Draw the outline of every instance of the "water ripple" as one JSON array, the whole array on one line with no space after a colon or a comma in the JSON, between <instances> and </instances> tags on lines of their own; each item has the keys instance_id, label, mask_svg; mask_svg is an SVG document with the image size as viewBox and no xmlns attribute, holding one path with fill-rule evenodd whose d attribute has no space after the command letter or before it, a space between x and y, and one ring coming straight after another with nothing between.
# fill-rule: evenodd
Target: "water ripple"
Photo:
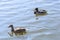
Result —
<instances>
[{"instance_id":1,"label":"water ripple","mask_svg":"<svg viewBox=\"0 0 60 40\"><path fill-rule=\"evenodd\" d=\"M59 28L60 22L60 0L21 0L23 1L19 0L0 0L0 23L1 21L0 26L1 26L0 29L0 40L18 40L16 39L21 40L53 40L60 39L59 36L60 38L60 30L59 32L60 28L59 30L60 26ZM27 32L27 34L19 37L11 37L13 38L9 37L8 32L9 31L8 26L10 24L12 24L16 27L17 26L21 27L22 26L28 29ZM35 15L33 14L34 10L36 7L43 9L45 9L48 13L48 15L42 16L37 17L39 18L37 21Z\"/></svg>"}]
</instances>

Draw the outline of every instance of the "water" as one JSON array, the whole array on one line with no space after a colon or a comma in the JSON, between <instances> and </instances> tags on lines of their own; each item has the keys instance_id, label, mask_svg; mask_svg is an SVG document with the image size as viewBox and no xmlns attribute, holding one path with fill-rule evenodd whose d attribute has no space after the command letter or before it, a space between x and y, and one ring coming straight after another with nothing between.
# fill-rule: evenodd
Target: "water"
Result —
<instances>
[{"instance_id":1,"label":"water","mask_svg":"<svg viewBox=\"0 0 60 40\"><path fill-rule=\"evenodd\" d=\"M60 0L20 0L22 1L18 0L0 0L0 40L60 40L60 28L59 30L60 26ZM18 37L16 36L10 37L8 33L10 30L8 27L11 23L12 24L16 27L17 26L21 27L21 26L26 28L27 29L27 33L24 35L22 35ZM42 16L37 17L39 18L37 21L35 15L33 14L34 8L36 8L37 7L43 9L45 9L48 13L48 15Z\"/></svg>"}]
</instances>

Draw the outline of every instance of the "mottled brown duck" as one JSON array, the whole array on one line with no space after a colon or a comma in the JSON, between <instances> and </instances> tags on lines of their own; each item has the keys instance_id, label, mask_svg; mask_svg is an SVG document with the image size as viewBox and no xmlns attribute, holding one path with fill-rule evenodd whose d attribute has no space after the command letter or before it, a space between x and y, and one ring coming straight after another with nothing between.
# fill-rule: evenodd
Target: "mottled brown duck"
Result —
<instances>
[{"instance_id":1,"label":"mottled brown duck","mask_svg":"<svg viewBox=\"0 0 60 40\"><path fill-rule=\"evenodd\" d=\"M18 27L14 29L13 25L9 25L9 28L11 28L12 35L14 33L16 35L20 34L21 35L25 34L26 33L26 29L24 28L22 28Z\"/></svg>"}]
</instances>

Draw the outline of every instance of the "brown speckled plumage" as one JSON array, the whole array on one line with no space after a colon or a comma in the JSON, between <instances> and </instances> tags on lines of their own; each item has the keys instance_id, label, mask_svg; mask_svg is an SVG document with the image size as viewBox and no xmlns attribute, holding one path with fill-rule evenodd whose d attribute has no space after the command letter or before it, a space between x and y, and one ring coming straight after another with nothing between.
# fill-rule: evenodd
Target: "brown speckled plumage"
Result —
<instances>
[{"instance_id":1,"label":"brown speckled plumage","mask_svg":"<svg viewBox=\"0 0 60 40\"><path fill-rule=\"evenodd\" d=\"M14 29L13 25L9 25L10 28L11 26L11 32L14 33L16 34L14 35L21 34L23 35L25 32L26 34L26 29L22 28L19 27Z\"/></svg>"}]
</instances>

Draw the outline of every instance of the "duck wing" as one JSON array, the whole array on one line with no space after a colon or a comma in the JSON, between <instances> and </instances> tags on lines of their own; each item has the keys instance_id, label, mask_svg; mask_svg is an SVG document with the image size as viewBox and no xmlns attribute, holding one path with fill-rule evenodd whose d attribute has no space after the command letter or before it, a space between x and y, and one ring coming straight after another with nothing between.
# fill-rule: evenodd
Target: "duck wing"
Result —
<instances>
[{"instance_id":1,"label":"duck wing","mask_svg":"<svg viewBox=\"0 0 60 40\"><path fill-rule=\"evenodd\" d=\"M25 32L26 30L23 28L16 28L15 31L17 33Z\"/></svg>"}]
</instances>

